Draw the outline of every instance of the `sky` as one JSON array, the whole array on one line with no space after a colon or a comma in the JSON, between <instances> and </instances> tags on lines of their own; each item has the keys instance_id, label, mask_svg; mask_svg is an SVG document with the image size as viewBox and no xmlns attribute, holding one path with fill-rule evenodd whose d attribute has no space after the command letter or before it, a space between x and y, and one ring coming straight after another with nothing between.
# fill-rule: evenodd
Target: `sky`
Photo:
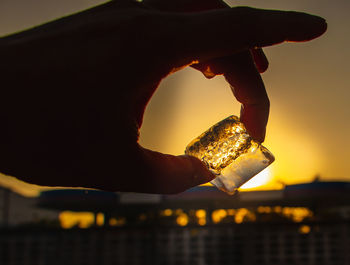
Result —
<instances>
[{"instance_id":1,"label":"sky","mask_svg":"<svg viewBox=\"0 0 350 265\"><path fill-rule=\"evenodd\" d=\"M287 43L264 49L270 61L270 67L263 77L271 102L271 108L266 140L263 144L275 155L276 160L265 173L270 177L264 188L281 188L283 184L291 184L311 181L319 174L321 180L339 180L350 181L350 139L350 108L347 101L350 97L350 68L347 64L350 60L350 52L348 45L350 38L350 18L348 14L350 2L346 0L295 0L291 1L281 0L247 0L245 1L227 1L231 6L242 5L265 8L302 11L323 16L328 22L328 31L321 38L305 43ZM239 115L240 106L233 96L228 85L221 76L208 81L200 72L187 68L168 77L163 81L147 107L141 132L140 144L148 148L170 154L183 154L187 144L212 125L230 115ZM0 37L89 7L104 2L93 0L62 0L58 1L48 0L0 0ZM34 195L42 188L18 182L13 178L1 175L0 183L26 195Z\"/></svg>"}]
</instances>

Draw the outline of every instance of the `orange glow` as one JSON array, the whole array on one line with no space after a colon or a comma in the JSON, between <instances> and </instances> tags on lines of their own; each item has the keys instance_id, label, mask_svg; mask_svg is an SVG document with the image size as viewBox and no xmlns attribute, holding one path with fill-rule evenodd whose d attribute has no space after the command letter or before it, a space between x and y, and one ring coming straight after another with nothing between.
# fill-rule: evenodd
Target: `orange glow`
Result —
<instances>
[{"instance_id":1,"label":"orange glow","mask_svg":"<svg viewBox=\"0 0 350 265\"><path fill-rule=\"evenodd\" d=\"M227 215L232 216L234 215L236 211L233 209L228 209L227 211Z\"/></svg>"},{"instance_id":2,"label":"orange glow","mask_svg":"<svg viewBox=\"0 0 350 265\"><path fill-rule=\"evenodd\" d=\"M237 211L234 217L235 222L238 224L242 223L244 221L256 221L256 217L254 213L245 208L239 208L241 209L237 209Z\"/></svg>"},{"instance_id":3,"label":"orange glow","mask_svg":"<svg viewBox=\"0 0 350 265\"><path fill-rule=\"evenodd\" d=\"M324 153L316 142L314 136L316 135L309 135L305 133L305 131L293 126L294 123L286 122L285 117L280 117L278 113L274 113L274 118L276 121L270 125L270 131L275 132L267 135L267 139L265 143L274 154L276 157L276 161L268 168L273 172L274 178L271 178L270 185L274 185L279 188L283 188L283 186L278 187L277 181L281 181L287 184L293 184L297 182L305 182L312 181L314 176L318 173L322 167L330 162L326 162L322 154Z\"/></svg>"},{"instance_id":4,"label":"orange glow","mask_svg":"<svg viewBox=\"0 0 350 265\"><path fill-rule=\"evenodd\" d=\"M103 226L104 224L105 218L104 220L104 215L103 213L100 213L96 214L96 225L99 226Z\"/></svg>"},{"instance_id":5,"label":"orange glow","mask_svg":"<svg viewBox=\"0 0 350 265\"><path fill-rule=\"evenodd\" d=\"M162 211L161 214L161 215L166 216L171 216L173 213L174 212L170 209L166 209Z\"/></svg>"},{"instance_id":6,"label":"orange glow","mask_svg":"<svg viewBox=\"0 0 350 265\"><path fill-rule=\"evenodd\" d=\"M122 226L126 223L126 219L124 218L110 218L109 221L109 225L112 226Z\"/></svg>"},{"instance_id":7,"label":"orange glow","mask_svg":"<svg viewBox=\"0 0 350 265\"><path fill-rule=\"evenodd\" d=\"M176 215L179 215L183 213L183 210L181 209L176 209L175 212Z\"/></svg>"},{"instance_id":8,"label":"orange glow","mask_svg":"<svg viewBox=\"0 0 350 265\"><path fill-rule=\"evenodd\" d=\"M282 210L282 214L288 218L292 219L295 222L301 222L306 218L312 217L313 215L312 211L304 207L284 207Z\"/></svg>"},{"instance_id":9,"label":"orange glow","mask_svg":"<svg viewBox=\"0 0 350 265\"><path fill-rule=\"evenodd\" d=\"M237 210L237 214L235 216L235 222L238 224L242 223L245 216L246 214L247 216L248 210L244 208L239 209Z\"/></svg>"},{"instance_id":10,"label":"orange glow","mask_svg":"<svg viewBox=\"0 0 350 265\"><path fill-rule=\"evenodd\" d=\"M59 220L62 228L67 229L72 227L77 226L80 228L87 228L94 224L94 214L89 212L78 212L64 211L59 214Z\"/></svg>"},{"instance_id":11,"label":"orange glow","mask_svg":"<svg viewBox=\"0 0 350 265\"><path fill-rule=\"evenodd\" d=\"M188 214L183 213L179 215L176 219L176 223L180 226L186 226L188 224L189 220L188 216L186 215Z\"/></svg>"},{"instance_id":12,"label":"orange glow","mask_svg":"<svg viewBox=\"0 0 350 265\"><path fill-rule=\"evenodd\" d=\"M116 226L118 222L116 218L110 218L109 221L109 225L112 226Z\"/></svg>"},{"instance_id":13,"label":"orange glow","mask_svg":"<svg viewBox=\"0 0 350 265\"><path fill-rule=\"evenodd\" d=\"M202 226L206 225L206 219L205 218L201 218L198 220L198 224Z\"/></svg>"},{"instance_id":14,"label":"orange glow","mask_svg":"<svg viewBox=\"0 0 350 265\"><path fill-rule=\"evenodd\" d=\"M303 234L307 234L310 233L311 229L311 227L307 225L302 225L301 227L300 225L299 232L299 233Z\"/></svg>"},{"instance_id":15,"label":"orange glow","mask_svg":"<svg viewBox=\"0 0 350 265\"><path fill-rule=\"evenodd\" d=\"M198 209L200 210L197 210L195 214L198 220L197 219L198 224L202 226L206 224L206 211L202 209Z\"/></svg>"},{"instance_id":16,"label":"orange glow","mask_svg":"<svg viewBox=\"0 0 350 265\"><path fill-rule=\"evenodd\" d=\"M222 219L224 219L227 215L227 214L226 210L222 209L217 209L219 210L214 210L212 213L212 220L214 223L218 223L222 221Z\"/></svg>"},{"instance_id":17,"label":"orange glow","mask_svg":"<svg viewBox=\"0 0 350 265\"><path fill-rule=\"evenodd\" d=\"M280 213L282 212L282 207L280 206L275 206L273 210L275 211L273 212Z\"/></svg>"},{"instance_id":18,"label":"orange glow","mask_svg":"<svg viewBox=\"0 0 350 265\"><path fill-rule=\"evenodd\" d=\"M206 211L202 209L200 209L196 211L196 217L199 218L205 218L206 216Z\"/></svg>"},{"instance_id":19,"label":"orange glow","mask_svg":"<svg viewBox=\"0 0 350 265\"><path fill-rule=\"evenodd\" d=\"M258 213L271 213L272 211L271 207L267 206L259 206L257 209Z\"/></svg>"}]
</instances>

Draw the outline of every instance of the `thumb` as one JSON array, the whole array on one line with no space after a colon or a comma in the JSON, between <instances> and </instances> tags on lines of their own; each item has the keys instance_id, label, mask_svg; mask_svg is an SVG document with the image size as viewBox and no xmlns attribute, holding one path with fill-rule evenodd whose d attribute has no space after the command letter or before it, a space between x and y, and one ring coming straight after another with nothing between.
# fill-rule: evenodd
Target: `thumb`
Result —
<instances>
[{"instance_id":1,"label":"thumb","mask_svg":"<svg viewBox=\"0 0 350 265\"><path fill-rule=\"evenodd\" d=\"M189 59L203 61L219 57L227 56L243 50L247 50L252 48L269 46L287 41L299 42L311 40L321 35L326 31L327 25L324 19L320 17L299 12L256 9L247 7L234 7L236 8L225 9L189 14L176 15L184 19L177 19L177 25L174 25L174 32L169 31L169 33L178 36L175 41L177 47L182 47L183 55L188 61ZM181 37L179 37L179 21L182 21L181 32Z\"/></svg>"},{"instance_id":2,"label":"thumb","mask_svg":"<svg viewBox=\"0 0 350 265\"><path fill-rule=\"evenodd\" d=\"M149 180L149 189L145 192L160 193L165 194L178 193L186 190L192 187L209 182L210 181L215 178L215 175L208 170L204 164L198 159L194 157L186 155L177 156L161 153L146 149L141 147L142 156Z\"/></svg>"}]
</instances>

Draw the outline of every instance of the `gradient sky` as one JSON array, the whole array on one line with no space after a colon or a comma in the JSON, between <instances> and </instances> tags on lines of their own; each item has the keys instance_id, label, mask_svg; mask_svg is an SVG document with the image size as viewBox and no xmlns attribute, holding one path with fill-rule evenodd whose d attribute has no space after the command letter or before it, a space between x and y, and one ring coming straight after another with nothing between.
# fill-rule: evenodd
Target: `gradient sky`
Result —
<instances>
[{"instance_id":1,"label":"gradient sky","mask_svg":"<svg viewBox=\"0 0 350 265\"><path fill-rule=\"evenodd\" d=\"M265 8L303 11L323 16L328 21L328 32L319 39L306 43L288 43L264 49L270 61L270 68L263 76L271 101L271 110L266 140L264 145L274 153L276 160L270 168L271 180L268 187L276 188L280 187L280 181L288 184L312 181L316 174L320 174L322 180L350 180L350 139L350 108L348 104L350 97L350 68L347 64L350 60L350 51L348 47L350 36L350 17L347 13L350 9L350 2L345 0L332 1L328 0L262 0L248 1L229 1L229 5L244 5ZM239 115L239 105L235 100L228 86L220 76L208 81L200 73L188 68L173 74L164 80L148 106L141 132L141 143L146 147L159 151L175 154L182 154L188 143L213 124L232 114ZM85 8L104 2L92 0L1 0L0 5L0 35L6 35ZM40 188L19 183L8 177L0 176L0 182L28 195L34 194Z\"/></svg>"}]
</instances>

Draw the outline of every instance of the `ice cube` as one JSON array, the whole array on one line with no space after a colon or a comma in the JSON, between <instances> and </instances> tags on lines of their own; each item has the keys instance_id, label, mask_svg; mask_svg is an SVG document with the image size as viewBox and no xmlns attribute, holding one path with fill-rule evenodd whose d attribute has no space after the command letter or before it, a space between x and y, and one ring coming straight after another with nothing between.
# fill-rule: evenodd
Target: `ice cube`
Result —
<instances>
[{"instance_id":1,"label":"ice cube","mask_svg":"<svg viewBox=\"0 0 350 265\"><path fill-rule=\"evenodd\" d=\"M211 183L221 190L233 195L237 189L246 182L269 165L274 161L274 156L265 147L254 141L248 133L243 125L236 116L229 116L229 117L217 123L191 142L186 148L185 154L196 157L203 161L210 170L217 176Z\"/></svg>"}]
</instances>

